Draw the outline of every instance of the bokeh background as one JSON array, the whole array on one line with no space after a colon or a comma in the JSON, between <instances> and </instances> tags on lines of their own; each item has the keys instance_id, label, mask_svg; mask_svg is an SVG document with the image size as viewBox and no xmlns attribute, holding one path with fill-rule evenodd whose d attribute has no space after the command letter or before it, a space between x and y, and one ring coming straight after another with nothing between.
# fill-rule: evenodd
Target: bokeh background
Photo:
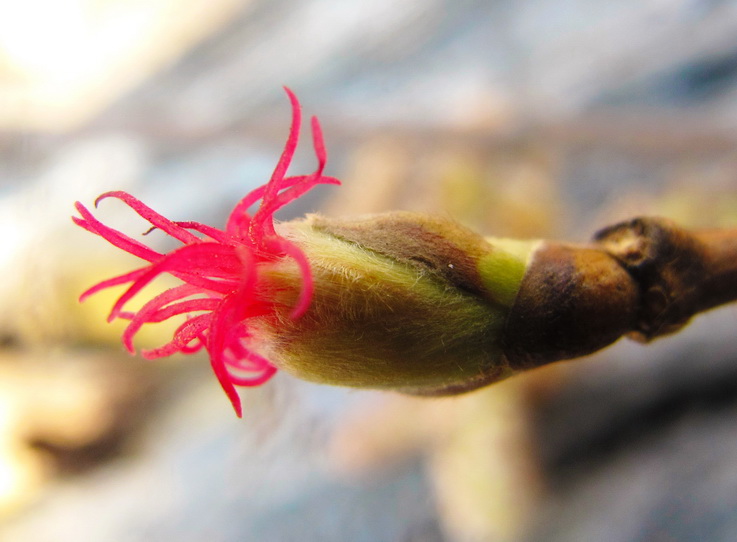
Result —
<instances>
[{"instance_id":1,"label":"bokeh background","mask_svg":"<svg viewBox=\"0 0 737 542\"><path fill-rule=\"evenodd\" d=\"M282 84L297 92L307 112L322 119L330 155L328 173L344 179L343 188L321 188L284 211L284 219L315 210L336 216L406 208L447 214L489 235L587 240L597 228L640 214L666 215L690 226L737 227L737 3L724 0L83 0L1 0L0 5L0 218L4 232L0 263L0 539L11 541L400 541L454 542L517 541L731 541L737 539L737 312L732 306L699 317L682 334L645 346L625 341L587 360L559 364L460 398L429 400L316 386L280 374L265 387L243 392L245 418L237 420L202 356L147 362L123 353L117 327L103 321L116 293L100 294L80 306L75 299L87 285L134 267L136 261L71 224L72 204L114 189L127 190L174 219L222 224L234 201L269 177L286 135L290 115ZM107 222L134 235L148 228L127 209L109 200L97 212ZM141 346L163 343L167 329L152 329L141 335ZM314 158L303 150L291 171L312 171ZM148 241L168 247L154 232Z\"/></svg>"}]
</instances>

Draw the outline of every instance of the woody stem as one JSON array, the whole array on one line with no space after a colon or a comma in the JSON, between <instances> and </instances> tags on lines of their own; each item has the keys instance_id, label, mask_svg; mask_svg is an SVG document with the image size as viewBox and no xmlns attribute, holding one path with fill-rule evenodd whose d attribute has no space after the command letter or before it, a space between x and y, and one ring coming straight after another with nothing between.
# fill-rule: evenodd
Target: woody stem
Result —
<instances>
[{"instance_id":1,"label":"woody stem","mask_svg":"<svg viewBox=\"0 0 737 542\"><path fill-rule=\"evenodd\" d=\"M640 303L635 331L636 338L647 340L676 331L697 313L737 300L737 229L727 230L708 230L691 232L663 219L651 218L638 218L601 230L594 239L627 270L637 283L640 293Z\"/></svg>"},{"instance_id":2,"label":"woody stem","mask_svg":"<svg viewBox=\"0 0 737 542\"><path fill-rule=\"evenodd\" d=\"M703 245L705 249L704 255L705 271L701 287L702 292L699 309L702 311L737 300L737 230L709 230L696 232L695 236Z\"/></svg>"}]
</instances>

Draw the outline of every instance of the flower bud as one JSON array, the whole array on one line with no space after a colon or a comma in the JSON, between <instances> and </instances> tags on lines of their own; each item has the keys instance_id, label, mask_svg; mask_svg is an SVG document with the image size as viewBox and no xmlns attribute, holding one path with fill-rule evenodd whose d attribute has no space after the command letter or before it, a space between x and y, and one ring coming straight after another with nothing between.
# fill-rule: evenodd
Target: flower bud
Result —
<instances>
[{"instance_id":1,"label":"flower bud","mask_svg":"<svg viewBox=\"0 0 737 542\"><path fill-rule=\"evenodd\" d=\"M135 336L145 324L184 318L168 343L142 354L151 359L206 349L214 372L239 416L242 408L236 387L262 385L280 368L306 380L344 386L387 389L422 395L454 394L475 389L525 369L594 352L628 333L646 341L681 328L694 313L737 299L737 232L689 232L661 219L637 219L602 230L591 245L580 246L549 242L485 238L448 219L403 212L343 220L311 216L304 220L277 224L273 213L319 184L339 184L338 180L323 174L327 158L319 122L312 118L313 145L318 165L311 175L286 176L298 142L302 112L295 96L287 89L292 108L292 123L285 147L269 182L247 194L235 207L222 230L202 223L171 221L126 192L108 192L96 200L119 199L149 223L179 241L183 246L164 254L101 222L80 202L74 223L145 262L142 267L97 283L81 295L82 299L104 289L126 285L107 318L129 320L122 342L133 353ZM136 312L127 308L129 302L162 273L174 276L182 283L150 299ZM260 200L257 212L248 211Z\"/></svg>"},{"instance_id":2,"label":"flower bud","mask_svg":"<svg viewBox=\"0 0 737 542\"><path fill-rule=\"evenodd\" d=\"M299 319L291 319L284 310L263 318L258 327L265 354L276 366L305 380L352 387L390 389L425 395L460 393L506 377L512 373L503 355L502 342L505 324L536 242L490 241L450 220L412 213L398 212L352 220L334 220L312 215L303 221L281 224L280 233L303 251L311 264L315 288L309 310ZM268 277L284 295L296 298L297 268L287 261ZM289 298L278 305L291 306Z\"/></svg>"}]
</instances>

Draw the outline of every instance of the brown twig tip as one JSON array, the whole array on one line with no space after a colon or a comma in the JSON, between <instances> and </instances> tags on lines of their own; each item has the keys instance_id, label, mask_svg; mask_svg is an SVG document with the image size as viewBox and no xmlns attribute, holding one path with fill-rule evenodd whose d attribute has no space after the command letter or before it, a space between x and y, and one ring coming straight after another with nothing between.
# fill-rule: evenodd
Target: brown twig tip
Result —
<instances>
[{"instance_id":1,"label":"brown twig tip","mask_svg":"<svg viewBox=\"0 0 737 542\"><path fill-rule=\"evenodd\" d=\"M579 357L594 352L610 344L634 328L639 297L636 283L618 261L601 248L579 246L545 241L536 252L523 279L515 302L510 311L503 336L503 351L508 364L515 370L524 370L556 361Z\"/></svg>"},{"instance_id":2,"label":"brown twig tip","mask_svg":"<svg viewBox=\"0 0 737 542\"><path fill-rule=\"evenodd\" d=\"M598 231L591 246L582 246L545 242L534 255L506 323L503 348L507 362L515 371L585 355L605 347L624 335L644 342L679 330L697 313L737 300L737 230L689 231L661 218L636 218Z\"/></svg>"},{"instance_id":3,"label":"brown twig tip","mask_svg":"<svg viewBox=\"0 0 737 542\"><path fill-rule=\"evenodd\" d=\"M596 234L595 239L606 252L616 258L635 280L640 293L636 326L631 335L636 339L645 341L677 331L682 327L696 314L737 299L737 230L690 231L680 227L668 220L659 218L638 218L604 229Z\"/></svg>"},{"instance_id":4,"label":"brown twig tip","mask_svg":"<svg viewBox=\"0 0 737 542\"><path fill-rule=\"evenodd\" d=\"M737 300L737 230L689 231L661 218L637 218L600 230L594 237L594 244L588 247L549 242L543 244L533 258L507 322L504 340L505 356L510 366L518 370L585 355L605 347L624 335L643 342L678 331L697 313Z\"/></svg>"}]
</instances>

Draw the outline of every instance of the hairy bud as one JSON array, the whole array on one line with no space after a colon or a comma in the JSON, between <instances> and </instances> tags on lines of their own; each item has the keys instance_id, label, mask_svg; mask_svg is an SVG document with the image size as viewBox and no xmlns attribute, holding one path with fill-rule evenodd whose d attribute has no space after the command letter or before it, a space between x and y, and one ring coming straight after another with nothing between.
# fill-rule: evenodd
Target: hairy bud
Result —
<instances>
[{"instance_id":1,"label":"hairy bud","mask_svg":"<svg viewBox=\"0 0 737 542\"><path fill-rule=\"evenodd\" d=\"M310 309L299 319L290 319L285 312L263 319L260 333L268 356L278 367L306 380L356 387L390 389L419 394L446 394L469 390L509 376L512 372L504 360L501 341L507 317L522 279L534 243L499 242L499 246L449 220L410 213L393 213L355 220L329 220L318 216L282 225L282 234L300 247L311 261L315 290ZM297 293L287 285L295 283L297 268L284 264L271 279L292 296Z\"/></svg>"}]
</instances>

